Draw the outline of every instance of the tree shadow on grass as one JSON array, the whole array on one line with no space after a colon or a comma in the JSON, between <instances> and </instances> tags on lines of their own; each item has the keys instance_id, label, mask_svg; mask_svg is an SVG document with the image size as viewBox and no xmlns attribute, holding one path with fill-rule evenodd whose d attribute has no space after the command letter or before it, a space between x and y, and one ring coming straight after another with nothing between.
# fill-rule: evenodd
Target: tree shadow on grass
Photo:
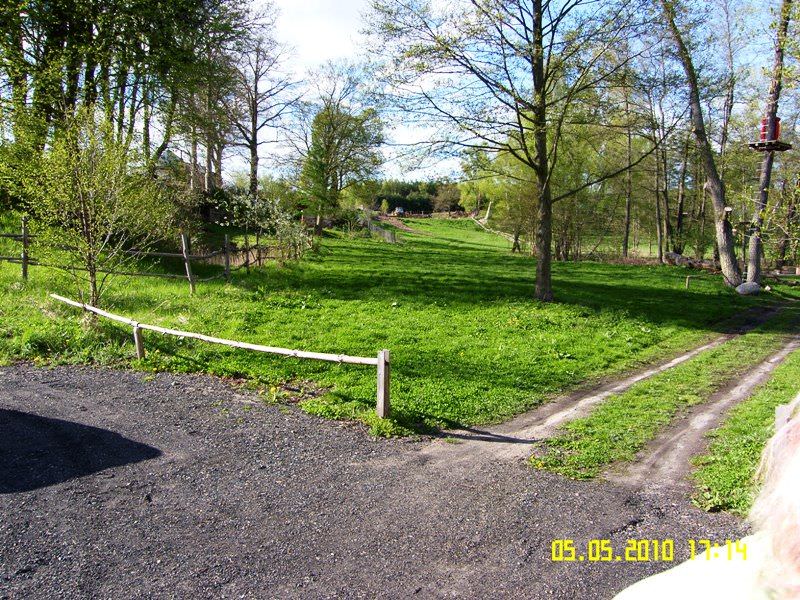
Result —
<instances>
[{"instance_id":1,"label":"tree shadow on grass","mask_svg":"<svg viewBox=\"0 0 800 600\"><path fill-rule=\"evenodd\" d=\"M0 438L0 494L18 493L34 490L92 474L111 468L140 462L158 457L162 454L158 449L129 439L111 431L77 423L8 409L0 409L0 431L4 432Z\"/></svg>"},{"instance_id":2,"label":"tree shadow on grass","mask_svg":"<svg viewBox=\"0 0 800 600\"><path fill-rule=\"evenodd\" d=\"M431 262L429 257L415 251L403 259L407 267L393 265L388 257L380 262L386 268L374 269L357 260L346 268L347 260L333 268L317 268L293 272L275 272L271 276L236 282L241 288L266 293L316 294L328 299L344 301L395 301L426 305L434 302L466 307L484 303L530 303L532 307L540 304L533 299L535 282L533 261L501 256L489 261L480 256L462 255L458 262L444 261ZM728 292L723 287L697 286L687 291L682 285L687 274L698 275L679 268L659 267L657 271L642 272L640 267L583 264L555 264L554 289L557 304L575 305L594 310L618 310L653 323L714 330L714 324L737 310L764 303L764 299L744 298Z\"/></svg>"}]
</instances>

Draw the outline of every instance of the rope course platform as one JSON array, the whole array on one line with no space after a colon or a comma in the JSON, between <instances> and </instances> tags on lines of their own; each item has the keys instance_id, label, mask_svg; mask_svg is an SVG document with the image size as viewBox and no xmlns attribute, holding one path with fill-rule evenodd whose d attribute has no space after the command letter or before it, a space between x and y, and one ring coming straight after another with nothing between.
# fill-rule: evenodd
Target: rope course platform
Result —
<instances>
[{"instance_id":1,"label":"rope course platform","mask_svg":"<svg viewBox=\"0 0 800 600\"><path fill-rule=\"evenodd\" d=\"M762 152L771 151L775 151L780 152L790 150L792 149L792 145L788 143L777 140L773 140L769 141L762 141L750 143L748 145L751 149Z\"/></svg>"}]
</instances>

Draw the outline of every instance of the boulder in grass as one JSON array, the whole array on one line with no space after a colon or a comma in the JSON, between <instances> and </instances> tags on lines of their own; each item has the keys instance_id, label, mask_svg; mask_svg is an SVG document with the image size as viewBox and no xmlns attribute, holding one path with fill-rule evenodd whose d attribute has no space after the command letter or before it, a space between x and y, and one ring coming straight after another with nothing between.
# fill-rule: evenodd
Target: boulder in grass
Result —
<instances>
[{"instance_id":1,"label":"boulder in grass","mask_svg":"<svg viewBox=\"0 0 800 600\"><path fill-rule=\"evenodd\" d=\"M757 295L761 291L761 287L758 283L752 282L745 282L735 288L736 292L742 295Z\"/></svg>"}]
</instances>

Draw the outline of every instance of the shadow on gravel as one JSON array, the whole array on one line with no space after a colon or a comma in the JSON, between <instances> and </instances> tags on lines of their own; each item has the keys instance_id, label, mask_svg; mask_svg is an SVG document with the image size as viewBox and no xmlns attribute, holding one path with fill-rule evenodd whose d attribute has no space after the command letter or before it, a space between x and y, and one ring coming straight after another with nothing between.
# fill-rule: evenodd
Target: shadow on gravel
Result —
<instances>
[{"instance_id":1,"label":"shadow on gravel","mask_svg":"<svg viewBox=\"0 0 800 600\"><path fill-rule=\"evenodd\" d=\"M131 440L111 431L76 423L0 408L0 494L15 493L29 491L88 475L113 467L140 462L160 456L161 452L157 449Z\"/></svg>"}]
</instances>

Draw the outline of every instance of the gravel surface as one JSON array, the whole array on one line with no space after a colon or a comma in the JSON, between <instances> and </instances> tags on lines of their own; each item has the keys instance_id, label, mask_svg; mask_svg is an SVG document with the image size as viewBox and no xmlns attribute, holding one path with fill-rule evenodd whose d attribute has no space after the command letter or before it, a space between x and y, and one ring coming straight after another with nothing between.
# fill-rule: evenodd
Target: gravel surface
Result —
<instances>
[{"instance_id":1,"label":"gravel surface","mask_svg":"<svg viewBox=\"0 0 800 600\"><path fill-rule=\"evenodd\" d=\"M726 540L746 533L741 522L727 515L701 513L680 496L666 491L648 492L602 481L576 482L528 468L524 461L493 459L491 453L458 453L459 445L437 440L375 440L361 426L323 421L286 406L266 406L255 397L213 378L71 367L44 369L22 364L0 370L0 598L327 598L422 597L607 598L635 580L670 566L665 562L552 562L551 543L554 538L572 538L580 549L590 538L610 538L616 550L623 550L627 539L675 539L676 559L686 558L689 539Z\"/></svg>"}]
</instances>

